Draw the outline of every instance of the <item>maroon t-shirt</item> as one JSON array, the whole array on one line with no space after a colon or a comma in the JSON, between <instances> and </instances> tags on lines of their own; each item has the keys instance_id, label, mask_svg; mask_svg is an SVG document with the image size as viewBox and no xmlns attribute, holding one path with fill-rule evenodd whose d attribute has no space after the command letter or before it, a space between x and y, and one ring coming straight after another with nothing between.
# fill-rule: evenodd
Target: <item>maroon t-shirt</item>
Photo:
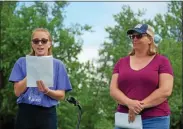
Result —
<instances>
[{"instance_id":1,"label":"maroon t-shirt","mask_svg":"<svg viewBox=\"0 0 183 129\"><path fill-rule=\"evenodd\" d=\"M118 86L121 91L128 97L132 99L135 99L140 101L144 99L148 96L155 90L159 87L159 74L164 73L168 73L172 75L173 75L173 72L172 67L168 59L164 56L160 55L156 55L148 65L143 68L139 70L133 70L130 66L130 56L126 56L126 57L120 59L115 65L113 70L113 74L118 73L119 74L118 79ZM170 110L167 99L163 103L157 106L150 108L145 109L141 112L142 118L143 119L150 118L158 116L166 116L170 114ZM117 111L125 113L129 112L127 107L122 105L118 105Z\"/></svg>"}]
</instances>

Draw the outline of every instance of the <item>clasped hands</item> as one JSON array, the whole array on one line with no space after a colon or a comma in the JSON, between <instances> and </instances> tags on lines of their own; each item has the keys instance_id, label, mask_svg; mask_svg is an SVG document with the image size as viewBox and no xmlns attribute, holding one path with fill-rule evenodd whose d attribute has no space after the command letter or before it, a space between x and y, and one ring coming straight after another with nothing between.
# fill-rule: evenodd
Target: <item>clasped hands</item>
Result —
<instances>
[{"instance_id":1,"label":"clasped hands","mask_svg":"<svg viewBox=\"0 0 183 129\"><path fill-rule=\"evenodd\" d=\"M51 90L49 88L45 86L42 80L37 80L39 81L36 81L38 89L40 90L38 91L44 92L42 93L46 94Z\"/></svg>"},{"instance_id":2,"label":"clasped hands","mask_svg":"<svg viewBox=\"0 0 183 129\"><path fill-rule=\"evenodd\" d=\"M136 100L130 100L127 105L129 110L128 113L129 114L128 117L129 122L133 122L135 120L135 116L141 112L144 108L144 103L140 101Z\"/></svg>"}]
</instances>

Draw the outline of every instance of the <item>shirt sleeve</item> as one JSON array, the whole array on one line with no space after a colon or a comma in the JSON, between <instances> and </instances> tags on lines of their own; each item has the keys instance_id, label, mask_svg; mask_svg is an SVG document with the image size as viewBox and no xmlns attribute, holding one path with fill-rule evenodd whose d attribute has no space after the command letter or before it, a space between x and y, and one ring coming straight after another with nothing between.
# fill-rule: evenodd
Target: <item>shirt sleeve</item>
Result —
<instances>
[{"instance_id":1,"label":"shirt sleeve","mask_svg":"<svg viewBox=\"0 0 183 129\"><path fill-rule=\"evenodd\" d=\"M14 65L14 66L11 72L9 79L10 82L16 82L20 81L24 79L23 73L20 63L20 59L18 59Z\"/></svg>"},{"instance_id":2,"label":"shirt sleeve","mask_svg":"<svg viewBox=\"0 0 183 129\"><path fill-rule=\"evenodd\" d=\"M118 60L116 64L114 66L113 70L113 74L118 73L119 73L119 68L121 60L122 59Z\"/></svg>"},{"instance_id":3,"label":"shirt sleeve","mask_svg":"<svg viewBox=\"0 0 183 129\"><path fill-rule=\"evenodd\" d=\"M161 59L161 63L159 69L159 74L163 73L167 73L172 75L173 77L173 71L170 61L169 62L168 58L164 57Z\"/></svg>"},{"instance_id":4,"label":"shirt sleeve","mask_svg":"<svg viewBox=\"0 0 183 129\"><path fill-rule=\"evenodd\" d=\"M58 70L59 68L58 72L57 87L58 90L65 90L66 92L72 90L72 88L67 72L65 66L62 62L59 63L59 67Z\"/></svg>"}]
</instances>

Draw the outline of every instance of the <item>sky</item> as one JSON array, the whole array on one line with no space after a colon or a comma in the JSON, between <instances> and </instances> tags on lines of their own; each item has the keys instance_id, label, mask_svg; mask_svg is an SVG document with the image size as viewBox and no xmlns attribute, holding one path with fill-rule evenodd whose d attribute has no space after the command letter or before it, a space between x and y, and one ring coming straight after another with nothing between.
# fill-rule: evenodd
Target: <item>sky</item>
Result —
<instances>
[{"instance_id":1,"label":"sky","mask_svg":"<svg viewBox=\"0 0 183 129\"><path fill-rule=\"evenodd\" d=\"M116 23L114 20L113 15L117 14L122 11L121 7L124 5L129 5L131 9L135 12L136 12L140 9L141 10L146 9L146 14L140 19L153 19L154 16L158 13L163 14L167 12L167 6L168 2L143 2L145 1L137 2L118 2L120 1L114 2L79 2L73 1L75 2L69 2L69 5L65 7L64 12L65 17L64 19L64 23L65 27L68 27L72 25L77 23L81 25L85 25L86 24L92 26L92 30L95 32L84 32L84 33L81 37L83 40L83 44L82 51L78 56L80 62L85 62L88 60L97 60L98 56L98 51L101 45L104 41L107 41L108 33L104 31L106 27L113 27ZM32 2L26 2L26 6L30 6ZM23 0L26 1L28 0Z\"/></svg>"},{"instance_id":2,"label":"sky","mask_svg":"<svg viewBox=\"0 0 183 129\"><path fill-rule=\"evenodd\" d=\"M122 5L129 5L131 9L135 12L139 10L146 9L146 15L141 19L153 19L154 16L158 13L159 13L163 14L167 12L167 2L70 2L68 6L66 7L65 8L65 13L66 17L64 20L64 24L66 27L71 25L72 24L78 23L82 25L88 24L88 25L92 26L92 30L94 30L94 32L87 32L82 35L83 43L83 51L78 55L79 61L84 62L88 60L96 60L98 57L98 50L103 42L106 41L106 38L109 34L105 32L105 28L109 26L112 27L116 24L113 17L114 14L118 14L121 10Z\"/></svg>"}]
</instances>

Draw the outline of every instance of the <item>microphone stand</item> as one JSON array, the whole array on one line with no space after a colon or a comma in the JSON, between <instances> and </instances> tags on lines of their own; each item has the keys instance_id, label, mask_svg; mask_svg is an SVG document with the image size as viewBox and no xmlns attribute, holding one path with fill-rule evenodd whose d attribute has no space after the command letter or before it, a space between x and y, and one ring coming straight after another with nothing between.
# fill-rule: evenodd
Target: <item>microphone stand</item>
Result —
<instances>
[{"instance_id":1,"label":"microphone stand","mask_svg":"<svg viewBox=\"0 0 183 129\"><path fill-rule=\"evenodd\" d=\"M75 129L79 129L80 123L81 122L82 110L81 106L78 104L76 105L74 105L78 107L78 119L77 128Z\"/></svg>"},{"instance_id":2,"label":"microphone stand","mask_svg":"<svg viewBox=\"0 0 183 129\"><path fill-rule=\"evenodd\" d=\"M78 117L77 128L75 129L79 129L81 118L82 114L82 110L81 106L80 106L78 101L76 100L74 99L76 98L70 97L72 98L69 98L66 100L70 103L75 104L73 105L78 107Z\"/></svg>"}]
</instances>

